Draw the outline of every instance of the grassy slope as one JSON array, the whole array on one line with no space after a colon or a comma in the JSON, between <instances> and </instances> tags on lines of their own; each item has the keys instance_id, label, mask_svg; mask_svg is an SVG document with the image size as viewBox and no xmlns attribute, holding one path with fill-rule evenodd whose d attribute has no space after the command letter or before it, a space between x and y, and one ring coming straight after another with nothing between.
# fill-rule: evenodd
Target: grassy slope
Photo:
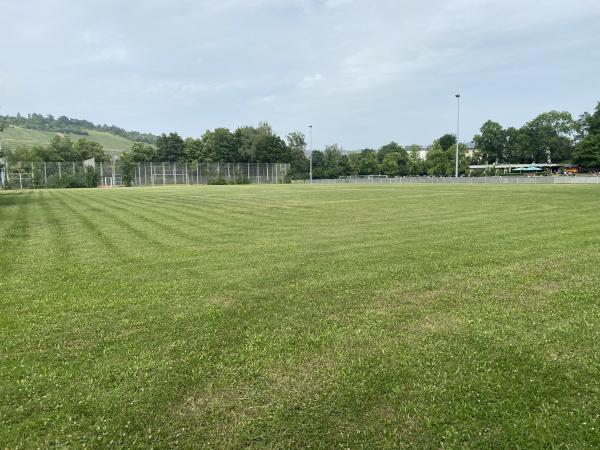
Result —
<instances>
[{"instance_id":1,"label":"grassy slope","mask_svg":"<svg viewBox=\"0 0 600 450\"><path fill-rule=\"evenodd\" d=\"M600 447L600 264L600 190L595 186L398 186L387 187L247 186L17 192L0 193L0 443L4 447L90 446L159 447L285 446L300 447L508 447Z\"/></svg>"},{"instance_id":2,"label":"grassy slope","mask_svg":"<svg viewBox=\"0 0 600 450\"><path fill-rule=\"evenodd\" d=\"M56 132L34 130L10 126L0 133L0 138L2 142L11 146L24 145L28 146L38 144L48 144L56 134ZM131 148L133 141L113 134L92 130L88 130L88 135L68 134L64 134L74 141L84 138L100 143L106 151L112 154L117 154L122 152Z\"/></svg>"}]
</instances>

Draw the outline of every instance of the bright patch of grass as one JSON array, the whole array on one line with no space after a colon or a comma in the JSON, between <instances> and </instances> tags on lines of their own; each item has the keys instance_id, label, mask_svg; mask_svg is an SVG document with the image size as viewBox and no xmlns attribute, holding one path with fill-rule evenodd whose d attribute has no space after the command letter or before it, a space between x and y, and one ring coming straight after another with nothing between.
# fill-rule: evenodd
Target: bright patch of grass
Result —
<instances>
[{"instance_id":1,"label":"bright patch of grass","mask_svg":"<svg viewBox=\"0 0 600 450\"><path fill-rule=\"evenodd\" d=\"M212 186L208 187L0 192L0 443L2 447L227 447L513 447L600 447L600 207L600 189L595 186Z\"/></svg>"},{"instance_id":2,"label":"bright patch of grass","mask_svg":"<svg viewBox=\"0 0 600 450\"><path fill-rule=\"evenodd\" d=\"M53 131L43 131L10 126L6 128L0 135L2 142L12 147L22 146L45 145L49 144L57 133ZM118 154L124 151L129 150L134 142L123 137L104 132L93 130L88 130L88 135L83 135L68 133L61 133L62 135L67 136L74 142L82 138L90 140L101 144L106 152L113 154Z\"/></svg>"}]
</instances>

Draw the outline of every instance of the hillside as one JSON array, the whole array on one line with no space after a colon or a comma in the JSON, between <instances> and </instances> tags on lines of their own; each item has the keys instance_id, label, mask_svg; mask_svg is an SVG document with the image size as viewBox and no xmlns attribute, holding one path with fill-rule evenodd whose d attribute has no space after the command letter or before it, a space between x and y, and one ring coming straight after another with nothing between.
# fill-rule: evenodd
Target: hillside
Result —
<instances>
[{"instance_id":1,"label":"hillside","mask_svg":"<svg viewBox=\"0 0 600 450\"><path fill-rule=\"evenodd\" d=\"M0 133L0 139L2 143L11 147L21 146L19 145L28 146L41 144L43 145L48 144L57 133L54 131L44 131L11 126L6 127L4 131ZM102 145L108 154L118 154L130 148L135 141L106 132L93 130L87 130L87 135L68 133L61 133L62 135L67 136L74 141L84 138L94 141Z\"/></svg>"}]
</instances>

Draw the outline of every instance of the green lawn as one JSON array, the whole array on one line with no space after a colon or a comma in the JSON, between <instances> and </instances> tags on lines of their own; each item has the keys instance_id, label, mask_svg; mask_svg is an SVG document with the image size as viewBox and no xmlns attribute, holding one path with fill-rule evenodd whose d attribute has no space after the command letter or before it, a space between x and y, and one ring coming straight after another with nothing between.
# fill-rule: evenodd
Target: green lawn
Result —
<instances>
[{"instance_id":1,"label":"green lawn","mask_svg":"<svg viewBox=\"0 0 600 450\"><path fill-rule=\"evenodd\" d=\"M600 188L595 186L487 186L223 186L96 190L17 191L0 192L0 448L20 447L254 447L376 448L395 447L577 448L600 447Z\"/></svg>"},{"instance_id":2,"label":"green lawn","mask_svg":"<svg viewBox=\"0 0 600 450\"><path fill-rule=\"evenodd\" d=\"M17 127L7 127L0 135L0 142L11 147L15 147L21 145L25 146L40 145L48 145L57 132L28 129ZM103 146L104 150L111 154L118 154L131 148L133 141L120 136L114 135L109 133L92 130L88 130L89 135L83 135L67 133L64 135L69 137L73 142L83 138L99 143Z\"/></svg>"}]
</instances>

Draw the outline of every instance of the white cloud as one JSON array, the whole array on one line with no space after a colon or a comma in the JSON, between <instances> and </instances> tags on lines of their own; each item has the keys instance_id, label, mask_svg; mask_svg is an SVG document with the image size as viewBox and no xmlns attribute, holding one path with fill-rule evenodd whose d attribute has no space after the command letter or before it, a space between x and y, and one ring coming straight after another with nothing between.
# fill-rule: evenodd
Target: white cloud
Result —
<instances>
[{"instance_id":1,"label":"white cloud","mask_svg":"<svg viewBox=\"0 0 600 450\"><path fill-rule=\"evenodd\" d=\"M303 78L298 85L301 88L311 88L323 81L324 79L323 75L319 73L312 75L308 75L304 77Z\"/></svg>"},{"instance_id":2,"label":"white cloud","mask_svg":"<svg viewBox=\"0 0 600 450\"><path fill-rule=\"evenodd\" d=\"M162 119L157 132L175 129L185 134L197 128L196 116L204 117L203 127L272 120L284 133L311 121L325 142L337 141L349 148L376 144L389 138L426 143L444 128L453 113L451 93L460 89L465 95L465 133L476 130L485 119L507 117L511 111L516 122L554 102L577 113L593 106L600 88L596 75L600 61L592 57L600 46L600 37L595 30L600 19L600 3L596 0L506 0L502 2L487 0L280 0L133 0L125 3L118 0L92 0L76 3L67 0L8 2L0 18L0 27L6 35L16 37L3 50L0 78L19 81L23 95L9 97L3 110L42 112L60 112L73 115L84 97L91 112L125 127L145 129L155 115ZM122 110L132 114L132 104L138 110L135 123ZM187 101L188 111L180 108ZM364 126L359 133L356 122Z\"/></svg>"}]
</instances>

